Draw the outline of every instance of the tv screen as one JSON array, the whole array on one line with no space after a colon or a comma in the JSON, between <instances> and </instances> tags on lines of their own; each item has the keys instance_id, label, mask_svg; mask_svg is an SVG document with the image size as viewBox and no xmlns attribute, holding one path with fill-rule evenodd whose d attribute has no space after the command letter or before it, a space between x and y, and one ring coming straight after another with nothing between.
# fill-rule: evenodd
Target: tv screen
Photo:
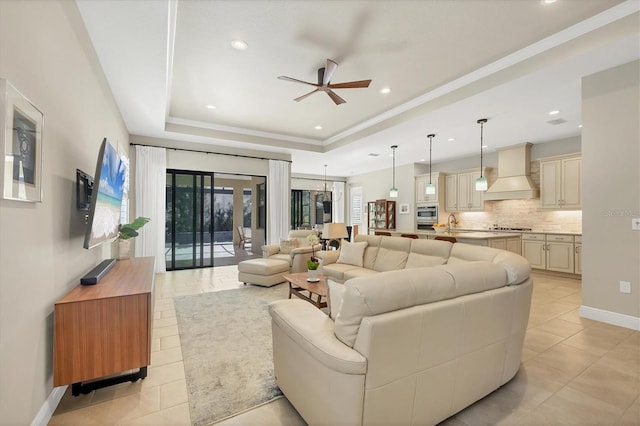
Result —
<instances>
[{"instance_id":1,"label":"tv screen","mask_svg":"<svg viewBox=\"0 0 640 426\"><path fill-rule=\"evenodd\" d=\"M111 241L117 237L120 220L121 207L126 170L116 150L105 138L100 146L94 178L94 187L92 192L91 203L89 207L89 221L84 243L85 248L90 249L106 241Z\"/></svg>"}]
</instances>

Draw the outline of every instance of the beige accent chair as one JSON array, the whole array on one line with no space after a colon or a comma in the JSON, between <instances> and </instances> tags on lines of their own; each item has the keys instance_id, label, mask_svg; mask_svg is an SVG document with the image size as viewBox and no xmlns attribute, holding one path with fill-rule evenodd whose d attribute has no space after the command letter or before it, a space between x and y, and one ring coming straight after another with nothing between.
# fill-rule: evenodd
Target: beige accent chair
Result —
<instances>
[{"instance_id":1,"label":"beige accent chair","mask_svg":"<svg viewBox=\"0 0 640 426\"><path fill-rule=\"evenodd\" d=\"M284 299L271 303L274 368L277 384L287 398L308 424L355 425L431 425L439 423L480 399L511 380L519 369L531 303L532 285L529 263L519 255L501 250L464 244L434 241L427 245L418 245L406 253L435 258L444 257L444 263L429 267L408 268L402 263L400 269L377 272L349 279L343 285L328 279L332 318L305 301ZM375 250L377 257L394 257L389 245L397 245L397 239L380 243ZM421 240L402 239L412 245Z\"/></svg>"},{"instance_id":2,"label":"beige accent chair","mask_svg":"<svg viewBox=\"0 0 640 426\"><path fill-rule=\"evenodd\" d=\"M318 235L318 230L291 230L288 235L287 240L297 240L297 247L292 249L290 253L281 253L281 244L271 244L262 246L263 259L274 259L287 261L290 267L290 273L307 272L307 260L311 258L313 252L318 253L322 248L321 244L316 245L313 249L308 239L308 235L313 234Z\"/></svg>"}]
</instances>

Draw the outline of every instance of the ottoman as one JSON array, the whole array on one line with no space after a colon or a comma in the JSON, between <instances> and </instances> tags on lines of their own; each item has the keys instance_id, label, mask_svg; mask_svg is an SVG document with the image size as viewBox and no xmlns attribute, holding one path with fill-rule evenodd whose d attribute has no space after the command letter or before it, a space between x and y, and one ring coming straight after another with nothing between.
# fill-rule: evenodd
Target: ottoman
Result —
<instances>
[{"instance_id":1,"label":"ottoman","mask_svg":"<svg viewBox=\"0 0 640 426\"><path fill-rule=\"evenodd\" d=\"M239 262L238 267L238 280L242 282L268 287L284 282L283 274L289 273L290 267L287 261L273 259L259 258Z\"/></svg>"}]
</instances>

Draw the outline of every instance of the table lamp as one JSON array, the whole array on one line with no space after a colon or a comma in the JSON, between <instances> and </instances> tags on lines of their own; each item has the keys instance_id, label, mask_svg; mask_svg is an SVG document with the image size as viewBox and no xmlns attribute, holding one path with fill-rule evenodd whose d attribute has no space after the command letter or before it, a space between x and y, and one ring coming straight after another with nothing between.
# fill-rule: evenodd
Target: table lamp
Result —
<instances>
[{"instance_id":1,"label":"table lamp","mask_svg":"<svg viewBox=\"0 0 640 426\"><path fill-rule=\"evenodd\" d=\"M322 237L328 241L328 246L333 246L331 242L336 241L337 245L336 249L340 248L342 239L348 237L348 234L345 223L328 223L330 224L325 224L322 235Z\"/></svg>"}]
</instances>

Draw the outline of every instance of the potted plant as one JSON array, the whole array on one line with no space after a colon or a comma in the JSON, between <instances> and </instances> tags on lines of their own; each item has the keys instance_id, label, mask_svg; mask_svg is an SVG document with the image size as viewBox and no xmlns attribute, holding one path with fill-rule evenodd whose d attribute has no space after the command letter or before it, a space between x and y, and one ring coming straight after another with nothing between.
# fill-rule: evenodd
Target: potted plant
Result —
<instances>
[{"instance_id":1,"label":"potted plant","mask_svg":"<svg viewBox=\"0 0 640 426\"><path fill-rule=\"evenodd\" d=\"M311 244L312 248L312 254L311 258L307 260L308 274L307 281L311 282L315 282L319 281L318 275L319 259L315 257L315 247L319 242L319 237L315 234L309 234L307 238Z\"/></svg>"},{"instance_id":2,"label":"potted plant","mask_svg":"<svg viewBox=\"0 0 640 426\"><path fill-rule=\"evenodd\" d=\"M118 235L118 260L130 259L131 249L130 240L139 235L138 230L151 220L145 217L139 217L129 224L120 224Z\"/></svg>"}]
</instances>

